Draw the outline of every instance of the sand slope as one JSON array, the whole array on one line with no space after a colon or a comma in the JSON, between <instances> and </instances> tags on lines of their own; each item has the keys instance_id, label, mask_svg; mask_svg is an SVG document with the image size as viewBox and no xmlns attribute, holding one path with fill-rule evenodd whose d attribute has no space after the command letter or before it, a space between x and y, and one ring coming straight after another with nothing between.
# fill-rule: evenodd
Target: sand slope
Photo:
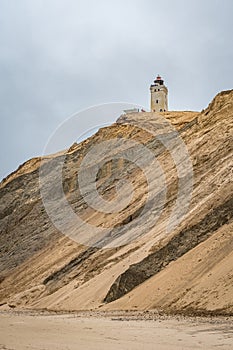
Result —
<instances>
[{"instance_id":1,"label":"sand slope","mask_svg":"<svg viewBox=\"0 0 233 350\"><path fill-rule=\"evenodd\" d=\"M179 132L188 149L193 166L194 184L191 203L187 215L175 229L168 234L166 229L177 194L177 173L172 159L166 150L145 130L136 126L138 122L156 129L158 135L168 132L166 123L156 125L154 113L140 113L122 117L114 125L99 130L95 135L79 144L75 144L68 150L51 156L29 160L0 183L0 304L2 309L17 308L45 308L55 310L108 309L160 309L167 312L233 314L233 258L232 254L233 236L233 183L232 179L233 91L219 93L203 112L167 112L162 114ZM122 137L142 143L156 154L166 176L167 191L166 202L158 222L141 234L146 225L134 225L134 220L140 213L147 200L147 188L143 173L129 163L123 165L118 162L104 165L98 176L98 187L102 195L109 199L114 198L116 179L123 178L128 180L133 184L135 193L132 201L126 209L116 214L108 214L95 211L86 205L77 187L77 173L82 159L92 146L109 139ZM125 229L125 233L137 238L127 245L108 249L86 246L64 236L54 227L44 209L39 190L39 170L41 164L48 165L48 180L56 182L56 166L64 153L66 157L63 186L69 202L75 212L79 213L84 220L96 226L114 228L115 232ZM157 173L155 173L151 191L157 196ZM100 161L109 156L107 148ZM85 230L80 227L76 230L85 236ZM57 196L55 187L51 196ZM116 152L122 152L117 147Z\"/></svg>"}]
</instances>

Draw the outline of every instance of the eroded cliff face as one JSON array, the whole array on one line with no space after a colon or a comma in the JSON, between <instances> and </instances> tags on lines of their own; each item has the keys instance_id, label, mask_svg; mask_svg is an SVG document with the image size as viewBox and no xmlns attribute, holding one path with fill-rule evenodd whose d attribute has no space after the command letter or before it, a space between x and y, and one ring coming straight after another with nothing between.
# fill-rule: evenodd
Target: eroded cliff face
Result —
<instances>
[{"instance_id":1,"label":"eroded cliff face","mask_svg":"<svg viewBox=\"0 0 233 350\"><path fill-rule=\"evenodd\" d=\"M121 117L112 126L101 129L93 136L79 144L72 145L69 150L50 156L29 160L0 183L0 248L0 301L2 308L11 307L44 308L56 310L74 310L98 308L109 309L145 309L158 308L167 312L216 313L233 314L233 222L232 218L233 190L232 180L233 118L233 90L219 93L203 112L167 112L160 115L170 123L158 122L154 113L140 113ZM160 199L161 192L158 188L159 172L154 172L150 189L153 206L148 205L148 181L142 170L132 162L121 158L123 144L116 144L114 160L106 148L97 161L101 164L96 180L98 192L108 202L117 197L116 185L119 180L127 180L133 186L133 196L126 208L115 213L106 213L95 210L86 204L78 185L77 178L81 162L93 146L108 140L123 138L143 145L154 154L165 174L166 184L165 202L157 222L150 221L154 209L152 199ZM57 186L58 168L63 160L63 190L71 208L83 221L100 228L109 228L108 237L100 237L101 244L83 239L74 241L60 232L53 224L44 207L39 187L39 174L42 166L45 170L47 181L54 184L50 189L49 198L59 201L59 190ZM178 225L168 233L166 228L176 202L179 183L174 159L159 139L159 135L175 132L168 125L173 125L186 145L193 168L193 188L191 201L187 214ZM85 237L85 225L72 229L73 237ZM145 207L147 211L144 224L137 221ZM128 244L121 245L121 237L130 237ZM138 159L144 155L138 149ZM180 152L178 146L173 151ZM108 249L103 245L110 243ZM184 187L187 179L183 178Z\"/></svg>"}]
</instances>

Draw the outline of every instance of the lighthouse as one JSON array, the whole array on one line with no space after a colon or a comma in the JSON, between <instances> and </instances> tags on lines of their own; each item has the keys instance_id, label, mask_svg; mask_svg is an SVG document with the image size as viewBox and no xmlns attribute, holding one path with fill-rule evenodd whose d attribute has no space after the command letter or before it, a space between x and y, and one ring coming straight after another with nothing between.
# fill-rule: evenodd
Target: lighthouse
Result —
<instances>
[{"instance_id":1,"label":"lighthouse","mask_svg":"<svg viewBox=\"0 0 233 350\"><path fill-rule=\"evenodd\" d=\"M165 87L164 82L160 75L158 75L156 79L152 85L150 86L151 98L151 111L154 112L164 112L168 110L168 100L167 96L168 94L168 90L166 86Z\"/></svg>"}]
</instances>

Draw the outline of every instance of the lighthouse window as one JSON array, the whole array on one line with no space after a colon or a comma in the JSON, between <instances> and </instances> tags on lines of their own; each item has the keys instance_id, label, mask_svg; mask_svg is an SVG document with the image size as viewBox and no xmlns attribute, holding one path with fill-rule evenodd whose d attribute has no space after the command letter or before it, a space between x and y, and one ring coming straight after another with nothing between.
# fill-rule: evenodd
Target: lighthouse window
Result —
<instances>
[{"instance_id":1,"label":"lighthouse window","mask_svg":"<svg viewBox=\"0 0 233 350\"><path fill-rule=\"evenodd\" d=\"M158 103L159 102L157 98L156 103Z\"/></svg>"}]
</instances>

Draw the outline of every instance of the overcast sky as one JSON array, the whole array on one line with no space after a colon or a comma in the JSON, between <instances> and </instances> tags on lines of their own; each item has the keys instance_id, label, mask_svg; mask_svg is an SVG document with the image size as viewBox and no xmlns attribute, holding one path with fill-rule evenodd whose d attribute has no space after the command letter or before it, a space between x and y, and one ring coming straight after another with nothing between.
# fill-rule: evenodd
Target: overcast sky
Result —
<instances>
[{"instance_id":1,"label":"overcast sky","mask_svg":"<svg viewBox=\"0 0 233 350\"><path fill-rule=\"evenodd\" d=\"M162 75L169 90L169 110L200 110L206 107L212 98L220 91L232 88L232 64L233 60L232 29L233 0L54 0L0 0L0 77L1 161L0 178L5 176L31 157L41 155L48 138L58 124L77 111L98 104L112 102L129 102L149 107L149 87L158 73ZM108 120L113 123L115 115Z\"/></svg>"}]
</instances>

